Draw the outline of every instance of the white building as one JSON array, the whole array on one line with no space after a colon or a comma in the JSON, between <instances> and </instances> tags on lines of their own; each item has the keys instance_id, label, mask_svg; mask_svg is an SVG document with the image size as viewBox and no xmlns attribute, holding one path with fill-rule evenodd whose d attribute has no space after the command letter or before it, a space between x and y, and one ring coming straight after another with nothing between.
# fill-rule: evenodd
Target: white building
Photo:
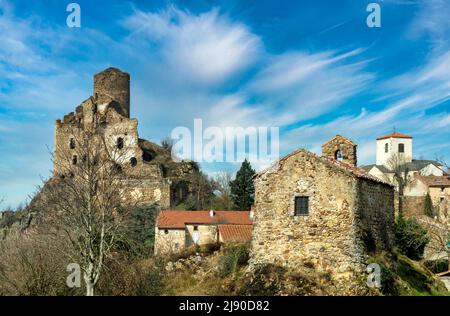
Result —
<instances>
[{"instance_id":1,"label":"white building","mask_svg":"<svg viewBox=\"0 0 450 316\"><path fill-rule=\"evenodd\" d=\"M378 165L388 166L391 158L396 156L406 163L412 162L413 158L413 140L411 136L406 135L398 133L392 133L387 135L377 138L377 142L376 163Z\"/></svg>"},{"instance_id":2,"label":"white building","mask_svg":"<svg viewBox=\"0 0 450 316\"><path fill-rule=\"evenodd\" d=\"M417 175L426 176L442 176L445 174L441 163L433 160L419 160L413 159L413 137L399 133L393 133L377 138L376 164L372 165L362 166L363 169L370 174L386 181L387 180L393 182L394 173L394 169L400 166L403 170L407 170L408 174L411 178Z\"/></svg>"}]
</instances>

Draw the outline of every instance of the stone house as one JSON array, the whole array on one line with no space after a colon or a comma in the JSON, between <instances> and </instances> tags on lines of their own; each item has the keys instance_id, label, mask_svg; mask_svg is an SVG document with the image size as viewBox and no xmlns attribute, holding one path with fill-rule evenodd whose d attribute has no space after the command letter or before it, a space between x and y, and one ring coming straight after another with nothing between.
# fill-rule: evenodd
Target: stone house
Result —
<instances>
[{"instance_id":1,"label":"stone house","mask_svg":"<svg viewBox=\"0 0 450 316\"><path fill-rule=\"evenodd\" d=\"M443 176L423 176L417 175L410 181L408 183L404 190L405 200L405 210L407 210L407 215L424 215L425 203L425 196L429 193L437 216L442 219L449 218L450 202L450 176L447 175Z\"/></svg>"},{"instance_id":2,"label":"stone house","mask_svg":"<svg viewBox=\"0 0 450 316\"><path fill-rule=\"evenodd\" d=\"M157 217L155 227L155 254L163 254L177 252L194 245L203 245L220 242L222 243L231 242L246 242L251 240L251 235L253 219L252 213L248 211L196 211L174 210L160 211Z\"/></svg>"},{"instance_id":3,"label":"stone house","mask_svg":"<svg viewBox=\"0 0 450 316\"><path fill-rule=\"evenodd\" d=\"M313 265L317 270L329 272L336 279L352 276L354 272L362 272L366 267L368 254L385 251L389 252L392 248L394 235L394 187L356 167L356 144L339 135L324 144L322 157L304 149L299 149L282 158L271 167L255 175L255 200L253 209L255 213L250 264L255 265L268 263L295 268L304 264Z\"/></svg>"},{"instance_id":4,"label":"stone house","mask_svg":"<svg viewBox=\"0 0 450 316\"><path fill-rule=\"evenodd\" d=\"M115 68L108 68L94 76L94 84L93 95L83 102L72 112L57 120L55 126L54 177L66 177L71 175L70 169L67 165L80 163L85 157L77 147L84 136L88 135L92 139L105 142L109 157L113 158L116 167L119 172L127 200L143 204L151 204L156 203L163 208L168 208L185 200L188 196L191 178L199 172L196 164L192 162L176 162L172 159L170 151L152 142L139 138L137 129L138 125L137 119L130 117L130 75Z\"/></svg>"}]
</instances>

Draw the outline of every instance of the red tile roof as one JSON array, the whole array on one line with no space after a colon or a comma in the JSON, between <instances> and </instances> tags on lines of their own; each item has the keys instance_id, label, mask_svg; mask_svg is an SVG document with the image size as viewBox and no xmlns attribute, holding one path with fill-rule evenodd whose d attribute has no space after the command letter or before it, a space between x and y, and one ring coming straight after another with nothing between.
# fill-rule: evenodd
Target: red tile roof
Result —
<instances>
[{"instance_id":1,"label":"red tile roof","mask_svg":"<svg viewBox=\"0 0 450 316\"><path fill-rule=\"evenodd\" d=\"M250 241L252 237L252 225L220 225L218 226L219 230L219 234L223 242L234 241L242 241L240 242Z\"/></svg>"},{"instance_id":2,"label":"red tile roof","mask_svg":"<svg viewBox=\"0 0 450 316\"><path fill-rule=\"evenodd\" d=\"M165 210L160 212L156 220L156 226L159 228L173 228L184 229L187 224L227 224L248 225L252 225L253 220L250 217L250 211L216 211L213 217L210 216L210 211L194 211L172 210Z\"/></svg>"},{"instance_id":3,"label":"red tile roof","mask_svg":"<svg viewBox=\"0 0 450 316\"><path fill-rule=\"evenodd\" d=\"M408 139L412 139L412 137L407 135L395 132L393 133L392 133L382 136L376 139L378 140L382 140L390 138L397 138Z\"/></svg>"}]
</instances>

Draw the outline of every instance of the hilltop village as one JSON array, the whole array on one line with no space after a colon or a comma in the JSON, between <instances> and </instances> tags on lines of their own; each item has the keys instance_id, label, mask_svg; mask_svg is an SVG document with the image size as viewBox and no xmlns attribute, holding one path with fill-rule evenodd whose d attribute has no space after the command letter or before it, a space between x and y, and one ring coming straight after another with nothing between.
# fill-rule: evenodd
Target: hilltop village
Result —
<instances>
[{"instance_id":1,"label":"hilltop village","mask_svg":"<svg viewBox=\"0 0 450 316\"><path fill-rule=\"evenodd\" d=\"M110 161L120 185L124 205L156 205L154 226L150 228L154 233L153 254L165 256L184 252L194 247L216 244L245 243L249 245L248 271L264 265L272 265L290 269L306 266L320 273L326 273L341 293L350 293L355 287L355 280L363 276L373 257L385 255L392 260L395 244L395 222L397 216L424 218L428 196L432 201L433 214L424 219L427 223L434 221L443 227L443 235L449 222L450 188L450 177L442 163L431 160L414 160L413 137L396 132L376 138L376 165L358 166L357 144L340 134L323 141L321 155L300 148L274 162L272 166L255 174L253 178L254 190L254 202L249 210L192 210L178 208L193 194L200 171L198 165L191 161L173 161L170 149L138 137L138 120L130 117L130 75L115 68L108 68L94 76L93 95L81 103L74 111L57 120L55 126L54 172L51 182L74 178L74 168L91 158L80 150L86 136L105 146L95 159ZM441 258L442 253L429 248L427 256Z\"/></svg>"}]
</instances>

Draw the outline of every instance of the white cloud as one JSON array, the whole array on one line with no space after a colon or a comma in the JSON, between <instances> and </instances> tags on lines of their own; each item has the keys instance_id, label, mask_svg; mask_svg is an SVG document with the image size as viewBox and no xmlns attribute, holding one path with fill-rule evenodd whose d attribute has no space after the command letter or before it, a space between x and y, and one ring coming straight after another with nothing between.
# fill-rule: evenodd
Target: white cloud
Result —
<instances>
[{"instance_id":1,"label":"white cloud","mask_svg":"<svg viewBox=\"0 0 450 316\"><path fill-rule=\"evenodd\" d=\"M178 76L204 84L213 84L224 81L237 72L246 68L257 59L261 48L261 40L243 24L232 22L225 16L220 14L218 9L196 15L181 10L171 5L165 10L158 13L137 11L131 16L124 20L123 25L131 31L128 41L133 42L143 39L148 46L157 45L157 52L166 64Z\"/></svg>"}]
</instances>

